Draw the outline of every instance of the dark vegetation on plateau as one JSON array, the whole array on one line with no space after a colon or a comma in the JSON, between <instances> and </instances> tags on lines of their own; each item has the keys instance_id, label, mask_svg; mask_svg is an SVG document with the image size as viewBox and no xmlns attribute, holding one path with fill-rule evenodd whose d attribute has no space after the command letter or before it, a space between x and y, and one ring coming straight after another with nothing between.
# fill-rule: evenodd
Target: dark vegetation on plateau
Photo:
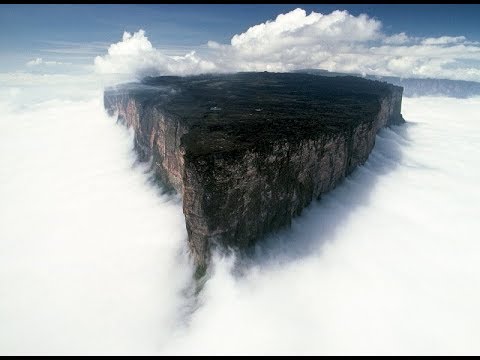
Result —
<instances>
[{"instance_id":1,"label":"dark vegetation on plateau","mask_svg":"<svg viewBox=\"0 0 480 360\"><path fill-rule=\"evenodd\" d=\"M274 140L285 138L307 138L316 134L343 131L363 121L370 121L379 110L380 100L392 85L383 82L373 81L351 76L327 77L295 73L265 73L214 74L182 77L174 76L148 77L143 80L141 85L130 85L129 93L144 103L151 102L169 116L177 118L191 130L181 139L188 157L219 153L232 152L266 146Z\"/></svg>"}]
</instances>

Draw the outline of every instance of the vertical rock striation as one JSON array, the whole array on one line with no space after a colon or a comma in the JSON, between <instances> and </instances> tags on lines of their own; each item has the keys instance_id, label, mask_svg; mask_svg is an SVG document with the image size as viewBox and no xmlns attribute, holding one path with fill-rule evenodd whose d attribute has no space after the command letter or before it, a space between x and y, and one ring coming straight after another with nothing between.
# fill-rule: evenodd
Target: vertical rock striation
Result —
<instances>
[{"instance_id":1,"label":"vertical rock striation","mask_svg":"<svg viewBox=\"0 0 480 360\"><path fill-rule=\"evenodd\" d=\"M134 130L134 147L140 161L152 160L157 177L164 183L166 187L182 193L183 158L179 150L181 136L187 132L187 128L176 118L163 112L160 105L162 98L158 98L159 104L150 103L141 96L136 97L135 89L128 88L115 91L106 91L104 95L104 105L110 116L117 114L119 122ZM155 97L155 93L141 91L141 95L149 94Z\"/></svg>"},{"instance_id":2,"label":"vertical rock striation","mask_svg":"<svg viewBox=\"0 0 480 360\"><path fill-rule=\"evenodd\" d=\"M104 98L105 109L135 131L135 148L141 160L152 159L156 175L167 185L182 195L190 249L198 265L205 265L208 261L212 245L220 245L240 249L248 247L270 232L287 225L311 202L332 189L357 166L365 162L374 146L376 133L383 127L404 123L401 113L402 88L384 83L351 77L336 78L302 74L242 73L229 75L207 75L191 77L165 77L145 79L141 84L106 90Z\"/></svg>"}]
</instances>

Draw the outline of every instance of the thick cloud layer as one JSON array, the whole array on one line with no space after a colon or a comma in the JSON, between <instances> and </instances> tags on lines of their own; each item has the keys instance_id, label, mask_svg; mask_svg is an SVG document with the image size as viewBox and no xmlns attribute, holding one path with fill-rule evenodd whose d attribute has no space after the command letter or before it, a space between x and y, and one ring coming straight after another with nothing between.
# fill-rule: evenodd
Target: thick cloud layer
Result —
<instances>
[{"instance_id":1,"label":"thick cloud layer","mask_svg":"<svg viewBox=\"0 0 480 360\"><path fill-rule=\"evenodd\" d=\"M185 227L180 202L160 195L149 182L143 166L133 166L132 136L104 114L99 93L87 100L54 100L38 103L24 103L23 93L13 92L9 104L1 103L0 136L0 270L0 354L150 353L161 348L166 337L179 325L185 298L181 291L188 290L191 269L185 255ZM23 107L18 106L15 101L23 103Z\"/></svg>"},{"instance_id":2,"label":"thick cloud layer","mask_svg":"<svg viewBox=\"0 0 480 360\"><path fill-rule=\"evenodd\" d=\"M231 261L220 259L216 265L216 273L206 287L203 296L204 306L193 315L191 327L167 349L172 353L240 354L479 354L480 314L477 306L480 301L479 266L480 244L477 240L480 228L477 218L480 196L476 189L480 176L478 165L480 130L477 124L479 120L480 98L465 100L442 98L406 98L403 113L410 122L405 126L381 131L374 150L365 166L361 167L338 188L308 209L293 225L292 229L273 237L259 249L257 258L241 278L231 274Z\"/></svg>"},{"instance_id":3,"label":"thick cloud layer","mask_svg":"<svg viewBox=\"0 0 480 360\"><path fill-rule=\"evenodd\" d=\"M480 174L478 166L480 133L478 128L480 99L417 98L404 100L403 112L409 123L403 127L381 131L368 162L320 202L310 206L292 227L264 242L240 276L230 270L233 259L217 257L213 274L195 303L191 295L191 267L185 254L186 230L179 201L159 194L149 183L144 166L134 165L131 135L102 112L101 93L90 93L76 100L51 99L40 103L26 93L28 89L21 86L19 91L7 91L9 103L1 103L0 134L0 354L95 354L179 354L190 353L213 354L295 353L344 354L478 354L480 330L479 243L477 239L480 196L477 190ZM45 84L42 93L50 93Z\"/></svg>"},{"instance_id":4,"label":"thick cloud layer","mask_svg":"<svg viewBox=\"0 0 480 360\"><path fill-rule=\"evenodd\" d=\"M480 45L476 42L469 41L463 36L443 36L436 38L418 38L402 33L387 35L382 29L382 22L365 15L354 16L345 11L335 11L329 14L324 14L313 12L309 14L299 8L288 13L278 15L276 19L252 26L243 33L234 35L229 44L220 44L209 40L207 45L208 49L199 48L197 52L189 52L184 56L167 56L153 46L142 29L134 34L124 33L122 41L111 45L106 56L98 56L95 60L95 68L100 73L130 74L140 77L145 75L172 74L181 75L223 71L288 71L297 69L314 68L335 71L388 76L448 78L447 79L480 81Z\"/></svg>"}]
</instances>

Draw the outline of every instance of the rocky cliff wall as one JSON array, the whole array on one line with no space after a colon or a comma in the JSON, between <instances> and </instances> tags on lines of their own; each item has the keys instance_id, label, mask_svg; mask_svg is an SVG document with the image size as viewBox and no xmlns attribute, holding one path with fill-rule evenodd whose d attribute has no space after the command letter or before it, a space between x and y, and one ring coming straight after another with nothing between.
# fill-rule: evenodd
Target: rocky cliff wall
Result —
<instances>
[{"instance_id":1,"label":"rocky cliff wall","mask_svg":"<svg viewBox=\"0 0 480 360\"><path fill-rule=\"evenodd\" d=\"M274 230L290 224L292 219L314 200L332 189L358 166L365 162L374 146L376 134L380 128L401 123L403 119L400 114L401 100L401 91L396 91L382 99L380 109L372 121L366 121L338 132L328 133L320 133L312 138L293 142L281 140L259 151L247 151L230 154L223 153L191 158L184 154L185 160L183 206L189 238L190 246L197 262L201 264L207 262L211 245L226 245L233 248L242 249L253 245L255 241Z\"/></svg>"},{"instance_id":2,"label":"rocky cliff wall","mask_svg":"<svg viewBox=\"0 0 480 360\"><path fill-rule=\"evenodd\" d=\"M233 147L228 151L195 152L190 144L204 142L204 137L197 136L187 142L184 134L191 135L192 124L167 111L161 101L150 101L151 97L138 96L131 92L106 91L104 101L109 114L118 114L118 120L135 130L135 147L141 160L152 159L156 174L162 181L182 195L189 245L197 265L207 265L212 246L218 245L241 249L247 248L270 232L290 224L292 219L300 214L305 207L326 192L330 191L357 166L365 162L374 146L376 133L383 127L404 122L401 112L402 88L391 86L378 97L375 110L360 120L301 136L282 136L253 147ZM226 139L220 135L220 143Z\"/></svg>"},{"instance_id":3,"label":"rocky cliff wall","mask_svg":"<svg viewBox=\"0 0 480 360\"><path fill-rule=\"evenodd\" d=\"M110 116L117 114L119 122L134 130L134 147L138 155L140 161L146 161L151 159L154 169L156 175L168 189L172 189L181 194L183 191L182 185L183 163L183 157L179 150L182 135L186 133L187 129L179 120L161 110L159 106L143 101L130 93L124 92L111 91L104 94L104 105Z\"/></svg>"}]
</instances>

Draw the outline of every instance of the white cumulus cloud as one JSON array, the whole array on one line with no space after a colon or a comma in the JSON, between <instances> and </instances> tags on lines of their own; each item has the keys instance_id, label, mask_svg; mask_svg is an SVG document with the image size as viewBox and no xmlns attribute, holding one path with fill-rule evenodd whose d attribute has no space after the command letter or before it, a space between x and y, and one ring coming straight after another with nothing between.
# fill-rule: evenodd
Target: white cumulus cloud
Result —
<instances>
[{"instance_id":1,"label":"white cumulus cloud","mask_svg":"<svg viewBox=\"0 0 480 360\"><path fill-rule=\"evenodd\" d=\"M345 11L334 11L329 14L313 12L309 14L303 9L298 8L285 14L280 14L274 19L252 26L242 33L234 35L229 43L223 44L213 41L208 41L205 49L190 52L182 56L168 56L154 47L141 29L133 34L124 33L122 41L111 45L106 55L95 57L95 68L97 72L105 74L131 74L136 76L172 74L183 75L213 72L258 71L289 71L307 68L313 68L344 72L389 76L445 78L480 81L480 48L479 43L467 40L465 36L443 36L435 38L422 38L409 36L405 32L389 35L382 31L382 22L365 14L354 16Z\"/></svg>"},{"instance_id":2,"label":"white cumulus cloud","mask_svg":"<svg viewBox=\"0 0 480 360\"><path fill-rule=\"evenodd\" d=\"M247 50L253 48L262 47L267 51L293 46L317 45L320 43L335 43L339 41L351 43L352 42L362 42L378 38L380 34L381 23L365 15L361 15L357 17L351 15L346 11L335 11L328 15L312 12L308 16L305 10L298 8L286 14L281 14L273 21L269 21L249 28L246 32L239 35L234 35L231 40L231 44L234 48Z\"/></svg>"},{"instance_id":3,"label":"white cumulus cloud","mask_svg":"<svg viewBox=\"0 0 480 360\"><path fill-rule=\"evenodd\" d=\"M184 56L168 56L163 54L153 46L146 36L144 30L140 30L132 34L125 32L121 41L111 45L108 49L108 53L104 56L97 56L94 61L96 72L104 74L134 74L140 76L150 74L160 75L167 74L178 74L182 75L194 73L215 71L215 65L210 61L199 58L194 51L188 53Z\"/></svg>"}]
</instances>

